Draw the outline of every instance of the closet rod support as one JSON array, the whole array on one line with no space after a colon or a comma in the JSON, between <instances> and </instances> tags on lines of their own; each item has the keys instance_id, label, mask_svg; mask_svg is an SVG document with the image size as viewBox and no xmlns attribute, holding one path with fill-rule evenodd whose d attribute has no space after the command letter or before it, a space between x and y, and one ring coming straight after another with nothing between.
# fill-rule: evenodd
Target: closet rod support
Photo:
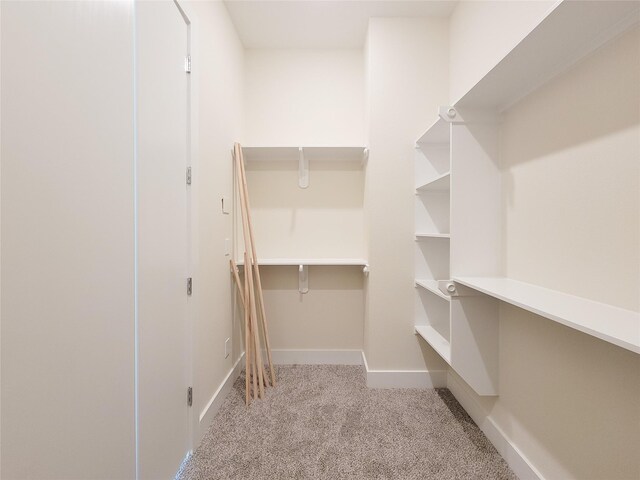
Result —
<instances>
[{"instance_id":1,"label":"closet rod support","mask_svg":"<svg viewBox=\"0 0 640 480\"><path fill-rule=\"evenodd\" d=\"M438 280L438 288L441 292L450 297L465 297L478 296L478 292L473 289L467 287L452 280Z\"/></svg>"},{"instance_id":2,"label":"closet rod support","mask_svg":"<svg viewBox=\"0 0 640 480\"><path fill-rule=\"evenodd\" d=\"M368 148L364 148L363 150L363 154L361 164L361 166L365 166L368 160L369 156L369 150Z\"/></svg>"},{"instance_id":3,"label":"closet rod support","mask_svg":"<svg viewBox=\"0 0 640 480\"><path fill-rule=\"evenodd\" d=\"M305 294L309 292L308 283L308 265L299 265L299 291L301 294Z\"/></svg>"},{"instance_id":4,"label":"closet rod support","mask_svg":"<svg viewBox=\"0 0 640 480\"><path fill-rule=\"evenodd\" d=\"M302 147L299 147L299 187L303 189L308 188L309 184L309 160L305 157L304 152Z\"/></svg>"}]
</instances>

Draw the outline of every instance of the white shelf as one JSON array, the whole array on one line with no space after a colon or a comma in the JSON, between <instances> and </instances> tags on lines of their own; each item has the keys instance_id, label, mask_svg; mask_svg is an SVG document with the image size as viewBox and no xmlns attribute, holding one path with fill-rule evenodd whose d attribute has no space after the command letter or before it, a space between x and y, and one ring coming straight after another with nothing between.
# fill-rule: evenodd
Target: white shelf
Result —
<instances>
[{"instance_id":1,"label":"white shelf","mask_svg":"<svg viewBox=\"0 0 640 480\"><path fill-rule=\"evenodd\" d=\"M446 301L450 302L451 301L450 297L444 294L438 287L438 280L422 279L416 279L415 282L416 285L424 289Z\"/></svg>"},{"instance_id":2,"label":"white shelf","mask_svg":"<svg viewBox=\"0 0 640 480\"><path fill-rule=\"evenodd\" d=\"M422 232L420 233L415 233L415 236L417 240L428 238L439 238L448 239L450 238L450 234L437 233L426 233Z\"/></svg>"},{"instance_id":3,"label":"white shelf","mask_svg":"<svg viewBox=\"0 0 640 480\"><path fill-rule=\"evenodd\" d=\"M422 185L416 188L417 193L432 192L442 192L450 190L450 171L443 174L428 181Z\"/></svg>"},{"instance_id":4,"label":"white shelf","mask_svg":"<svg viewBox=\"0 0 640 480\"><path fill-rule=\"evenodd\" d=\"M640 2L631 2L562 1L558 3L534 29L468 92L453 105L457 108L484 109L500 111L506 108L573 64L592 51L614 37L639 20Z\"/></svg>"},{"instance_id":5,"label":"white shelf","mask_svg":"<svg viewBox=\"0 0 640 480\"><path fill-rule=\"evenodd\" d=\"M313 266L364 266L368 265L367 260L358 258L263 258L258 261L258 264L262 266L296 266L300 265ZM242 260L237 262L238 265L244 265L244 260Z\"/></svg>"},{"instance_id":6,"label":"white shelf","mask_svg":"<svg viewBox=\"0 0 640 480\"><path fill-rule=\"evenodd\" d=\"M366 157L366 148L363 146L326 147L316 146L302 147L306 159L313 162L331 162L354 163L362 163ZM245 162L273 161L299 161L299 146L245 146L242 149Z\"/></svg>"},{"instance_id":7,"label":"white shelf","mask_svg":"<svg viewBox=\"0 0 640 480\"><path fill-rule=\"evenodd\" d=\"M450 136L449 123L445 121L439 116L436 120L416 142L418 145L431 144L445 144L449 143Z\"/></svg>"},{"instance_id":8,"label":"white shelf","mask_svg":"<svg viewBox=\"0 0 640 480\"><path fill-rule=\"evenodd\" d=\"M449 364L451 364L451 350L450 343L431 326L416 326L415 331Z\"/></svg>"},{"instance_id":9,"label":"white shelf","mask_svg":"<svg viewBox=\"0 0 640 480\"><path fill-rule=\"evenodd\" d=\"M460 277L453 280L457 282L503 301L537 314L569 327L616 345L640 354L640 314L636 312L627 310L575 296L503 277Z\"/></svg>"}]
</instances>

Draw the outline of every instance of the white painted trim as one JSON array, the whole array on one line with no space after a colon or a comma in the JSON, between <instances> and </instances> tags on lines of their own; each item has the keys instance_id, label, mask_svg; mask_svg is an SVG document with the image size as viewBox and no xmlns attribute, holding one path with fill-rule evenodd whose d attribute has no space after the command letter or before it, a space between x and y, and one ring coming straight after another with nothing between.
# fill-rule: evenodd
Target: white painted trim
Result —
<instances>
[{"instance_id":1,"label":"white painted trim","mask_svg":"<svg viewBox=\"0 0 640 480\"><path fill-rule=\"evenodd\" d=\"M420 389L443 388L447 387L447 372L444 370L429 371L425 370L371 370L368 365L364 351L362 353L362 362L365 367L366 383L368 388L383 388L387 389L398 388L415 388Z\"/></svg>"},{"instance_id":2,"label":"white painted trim","mask_svg":"<svg viewBox=\"0 0 640 480\"><path fill-rule=\"evenodd\" d=\"M274 365L290 365L294 364L311 365L362 365L362 355L361 350L323 350L315 349L303 350L281 349L272 349L272 356Z\"/></svg>"},{"instance_id":3,"label":"white painted trim","mask_svg":"<svg viewBox=\"0 0 640 480\"><path fill-rule=\"evenodd\" d=\"M505 460L509 466L521 480L544 480L543 476L532 464L518 447L512 443L502 430L484 410L480 404L476 401L473 395L465 385L448 372L447 377L447 386L456 399L492 443L498 452Z\"/></svg>"},{"instance_id":4,"label":"white painted trim","mask_svg":"<svg viewBox=\"0 0 640 480\"><path fill-rule=\"evenodd\" d=\"M200 437L201 439L203 435L220 408L231 389L235 381L239 376L242 369L242 362L244 358L244 352L236 362L202 411L199 416ZM195 445L194 449L198 446L199 445Z\"/></svg>"}]
</instances>

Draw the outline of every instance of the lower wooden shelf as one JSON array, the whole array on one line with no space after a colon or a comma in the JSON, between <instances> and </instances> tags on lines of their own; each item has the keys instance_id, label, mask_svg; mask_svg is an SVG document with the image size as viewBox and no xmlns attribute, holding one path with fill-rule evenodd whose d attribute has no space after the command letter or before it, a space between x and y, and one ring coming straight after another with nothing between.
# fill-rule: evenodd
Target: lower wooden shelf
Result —
<instances>
[{"instance_id":1,"label":"lower wooden shelf","mask_svg":"<svg viewBox=\"0 0 640 480\"><path fill-rule=\"evenodd\" d=\"M448 341L438 332L432 326L416 326L415 331L449 364L451 364L451 351L450 342Z\"/></svg>"},{"instance_id":2,"label":"lower wooden shelf","mask_svg":"<svg viewBox=\"0 0 640 480\"><path fill-rule=\"evenodd\" d=\"M416 232L415 234L416 240L419 240L429 238L437 238L448 239L450 238L450 234L446 233L436 233L420 232Z\"/></svg>"}]
</instances>

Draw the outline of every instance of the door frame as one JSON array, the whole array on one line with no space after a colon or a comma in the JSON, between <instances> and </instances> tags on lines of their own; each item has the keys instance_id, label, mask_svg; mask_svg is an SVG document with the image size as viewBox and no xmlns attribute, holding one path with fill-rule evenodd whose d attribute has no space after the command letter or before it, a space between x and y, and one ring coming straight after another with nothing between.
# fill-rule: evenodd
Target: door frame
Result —
<instances>
[{"instance_id":1,"label":"door frame","mask_svg":"<svg viewBox=\"0 0 640 480\"><path fill-rule=\"evenodd\" d=\"M193 102L191 72L187 72L187 112L186 121L187 139L186 143L187 147L186 157L187 167L192 168L191 184L188 185L186 202L187 210L186 214L187 224L187 269L189 276L193 278L196 271L194 260L194 253L196 245L193 225L196 218L194 214L193 202L197 198L194 194L193 161L192 151L195 140L192 127L193 123ZM194 384L194 362L193 341L195 330L195 319L196 311L195 300L197 293L197 287L193 295L187 298L187 302L185 330L186 378L189 386L193 388ZM188 437L186 461L191 455L194 448L194 436L193 419L199 417L194 413L195 407L195 401L187 409ZM178 0L172 0L185 23L187 32L187 49L185 53L191 60L192 54L192 22Z\"/></svg>"},{"instance_id":2,"label":"door frame","mask_svg":"<svg viewBox=\"0 0 640 480\"><path fill-rule=\"evenodd\" d=\"M135 381L135 397L134 401L135 435L134 445L135 455L135 479L140 480L140 408L138 395L139 387L139 331L138 292L138 261L137 257L138 245L138 198L137 185L138 157L137 130L134 142L134 182L136 186L135 193L135 249L136 253L134 281L135 311L135 325L134 329L135 343L134 363ZM185 343L184 347L185 379L187 386L193 387L194 379L194 362L193 343L195 324L196 307L194 301L195 294L187 297L184 329ZM196 246L194 231L194 223L197 218L194 214L193 202L197 197L194 193L194 180L186 189L186 249L186 268L187 276L193 278L197 269L194 260L194 253ZM196 119L193 107L193 88L190 72L185 72L186 78L186 150L185 155L187 167L193 167L193 152L196 139L192 127ZM191 406L186 406L185 419L187 426L187 433L186 454L181 464L177 466L176 475L181 471L186 461L191 455L195 446L194 425L194 419L199 417L194 413L195 407L195 401ZM191 57L192 53L192 22L180 4L178 0L171 0L185 23L187 36L185 55ZM133 31L134 41L134 104L138 103L137 88L138 78L136 73L137 49L135 38L137 34L135 27ZM137 112L137 107L134 106L134 125L138 125ZM133 21L135 25L137 15L134 1L134 16ZM185 390L185 406L187 399Z\"/></svg>"}]
</instances>

